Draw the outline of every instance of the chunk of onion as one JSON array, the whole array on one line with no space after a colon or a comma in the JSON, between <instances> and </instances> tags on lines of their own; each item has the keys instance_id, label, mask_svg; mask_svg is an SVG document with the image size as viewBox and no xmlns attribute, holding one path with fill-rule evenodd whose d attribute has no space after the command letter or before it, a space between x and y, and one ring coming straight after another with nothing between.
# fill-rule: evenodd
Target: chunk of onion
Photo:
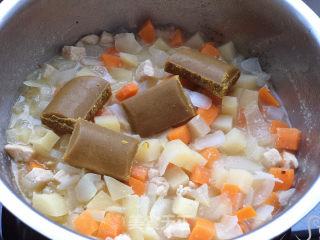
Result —
<instances>
[{"instance_id":1,"label":"chunk of onion","mask_svg":"<svg viewBox=\"0 0 320 240\"><path fill-rule=\"evenodd\" d=\"M225 143L225 134L220 130L219 130L200 138L197 138L192 145L192 147L196 150L201 150L208 147L213 146L219 146Z\"/></svg>"},{"instance_id":2,"label":"chunk of onion","mask_svg":"<svg viewBox=\"0 0 320 240\"><path fill-rule=\"evenodd\" d=\"M193 105L197 107L205 109L209 109L210 108L212 104L212 100L208 97L200 93L186 89L184 89L186 93L189 97Z\"/></svg>"},{"instance_id":3,"label":"chunk of onion","mask_svg":"<svg viewBox=\"0 0 320 240\"><path fill-rule=\"evenodd\" d=\"M254 162L250 160L245 157L239 156L228 156L220 159L219 162L227 169L243 169L251 172L258 171L262 171L264 168L261 164Z\"/></svg>"}]
</instances>

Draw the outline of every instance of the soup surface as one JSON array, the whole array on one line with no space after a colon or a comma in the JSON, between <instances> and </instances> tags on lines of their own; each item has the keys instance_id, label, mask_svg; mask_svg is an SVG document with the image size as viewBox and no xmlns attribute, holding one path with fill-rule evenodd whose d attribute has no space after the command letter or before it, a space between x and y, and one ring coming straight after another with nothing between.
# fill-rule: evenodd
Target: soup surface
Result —
<instances>
[{"instance_id":1,"label":"soup surface","mask_svg":"<svg viewBox=\"0 0 320 240\"><path fill-rule=\"evenodd\" d=\"M39 212L68 228L90 237L100 239L188 239L193 240L230 239L249 232L267 222L286 205L294 192L294 173L298 165L296 155L301 134L299 130L291 127L284 108L269 83L270 75L262 71L257 58L245 58L237 52L232 41L218 47L212 42L208 42L201 33L196 33L185 41L183 32L173 27L155 29L149 20L141 28L137 35L127 32L116 34L104 32L99 36L93 34L85 36L73 46L64 46L61 55L54 58L29 75L24 83L25 87L13 108L11 121L7 131L6 151L12 158L12 169L17 184L26 200Z\"/></svg>"}]
</instances>

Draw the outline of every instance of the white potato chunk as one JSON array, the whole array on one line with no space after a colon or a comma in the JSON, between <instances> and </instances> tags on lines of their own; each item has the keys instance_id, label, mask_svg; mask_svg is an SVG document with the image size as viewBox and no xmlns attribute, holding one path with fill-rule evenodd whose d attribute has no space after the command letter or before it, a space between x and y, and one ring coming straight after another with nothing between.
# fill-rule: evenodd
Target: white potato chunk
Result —
<instances>
[{"instance_id":1,"label":"white potato chunk","mask_svg":"<svg viewBox=\"0 0 320 240\"><path fill-rule=\"evenodd\" d=\"M86 49L83 47L65 46L64 46L62 50L62 55L65 59L70 60L79 61L84 57L86 56Z\"/></svg>"},{"instance_id":2,"label":"white potato chunk","mask_svg":"<svg viewBox=\"0 0 320 240\"><path fill-rule=\"evenodd\" d=\"M226 181L228 177L229 171L225 169L222 165L218 164L213 164L211 175L211 185L218 189L221 189Z\"/></svg>"},{"instance_id":3,"label":"white potato chunk","mask_svg":"<svg viewBox=\"0 0 320 240\"><path fill-rule=\"evenodd\" d=\"M252 103L258 104L258 91L251 90L247 89L244 89L240 97L239 102L240 107L245 107Z\"/></svg>"},{"instance_id":4,"label":"white potato chunk","mask_svg":"<svg viewBox=\"0 0 320 240\"><path fill-rule=\"evenodd\" d=\"M120 132L120 123L117 117L112 115L108 115L110 116L98 116L94 117L94 121L96 124L114 131L119 132Z\"/></svg>"},{"instance_id":5,"label":"white potato chunk","mask_svg":"<svg viewBox=\"0 0 320 240\"><path fill-rule=\"evenodd\" d=\"M226 133L227 132L231 130L233 125L233 117L229 115L227 115L221 114L217 116L217 117L211 125L212 128L219 130L221 130Z\"/></svg>"},{"instance_id":6,"label":"white potato chunk","mask_svg":"<svg viewBox=\"0 0 320 240\"><path fill-rule=\"evenodd\" d=\"M240 102L240 98L244 90L243 88L237 88L233 89L232 93L230 95L234 97L237 97L238 99L239 104Z\"/></svg>"},{"instance_id":7,"label":"white potato chunk","mask_svg":"<svg viewBox=\"0 0 320 240\"><path fill-rule=\"evenodd\" d=\"M116 204L114 202L108 194L101 190L101 191L96 194L90 201L87 205L87 208L90 209L101 210L105 210L109 207Z\"/></svg>"},{"instance_id":8,"label":"white potato chunk","mask_svg":"<svg viewBox=\"0 0 320 240\"><path fill-rule=\"evenodd\" d=\"M197 215L198 208L199 206L199 202L194 200L192 200L182 197L176 197L173 202L172 209L173 213L183 218L189 218L194 219Z\"/></svg>"},{"instance_id":9,"label":"white potato chunk","mask_svg":"<svg viewBox=\"0 0 320 240\"><path fill-rule=\"evenodd\" d=\"M183 185L187 184L189 180L189 176L179 167L174 166L168 169L167 169L164 175L164 176L167 180L171 189L175 190L180 186L178 185Z\"/></svg>"},{"instance_id":10,"label":"white potato chunk","mask_svg":"<svg viewBox=\"0 0 320 240\"><path fill-rule=\"evenodd\" d=\"M234 128L225 135L226 139L224 144L219 147L222 151L228 154L235 155L244 153L244 152L246 148L247 141L245 136L243 132L236 128Z\"/></svg>"},{"instance_id":11,"label":"white potato chunk","mask_svg":"<svg viewBox=\"0 0 320 240\"><path fill-rule=\"evenodd\" d=\"M221 110L223 114L229 115L233 116L234 121L235 120L237 116L238 112L238 99L236 97L228 96L223 96L222 101L222 105Z\"/></svg>"},{"instance_id":12,"label":"white potato chunk","mask_svg":"<svg viewBox=\"0 0 320 240\"><path fill-rule=\"evenodd\" d=\"M20 145L16 144L8 144L4 146L6 151L14 160L14 161L21 162L19 161L25 162L29 162L33 156L34 155L34 151L31 147L27 146Z\"/></svg>"},{"instance_id":13,"label":"white potato chunk","mask_svg":"<svg viewBox=\"0 0 320 240\"><path fill-rule=\"evenodd\" d=\"M125 210L125 214L127 226L128 226L128 230L135 229L143 230L147 222L146 220L149 212L150 205L150 201L148 197L144 196L131 195L124 198L123 202L123 206Z\"/></svg>"},{"instance_id":14,"label":"white potato chunk","mask_svg":"<svg viewBox=\"0 0 320 240\"><path fill-rule=\"evenodd\" d=\"M107 32L103 31L100 37L100 45L105 45L112 44L114 40L114 38L112 34Z\"/></svg>"},{"instance_id":15,"label":"white potato chunk","mask_svg":"<svg viewBox=\"0 0 320 240\"><path fill-rule=\"evenodd\" d=\"M234 86L235 88L239 88L250 89L252 90L256 88L257 86L257 76L248 74L241 74L239 78Z\"/></svg>"},{"instance_id":16,"label":"white potato chunk","mask_svg":"<svg viewBox=\"0 0 320 240\"><path fill-rule=\"evenodd\" d=\"M166 237L170 239L173 238L186 238L189 236L190 232L190 227L188 223L184 220L180 220L176 221L168 222L163 231L163 232Z\"/></svg>"},{"instance_id":17,"label":"white potato chunk","mask_svg":"<svg viewBox=\"0 0 320 240\"><path fill-rule=\"evenodd\" d=\"M161 145L160 140L155 138L156 139L150 139L142 141L139 146L136 154L135 159L140 162L151 162L157 160L159 160L158 159L160 155Z\"/></svg>"},{"instance_id":18,"label":"white potato chunk","mask_svg":"<svg viewBox=\"0 0 320 240\"><path fill-rule=\"evenodd\" d=\"M80 202L84 202L88 201L96 195L97 189L94 183L90 178L87 173L86 175L82 176L82 177L78 183L75 188L76 193L76 197Z\"/></svg>"},{"instance_id":19,"label":"white potato chunk","mask_svg":"<svg viewBox=\"0 0 320 240\"><path fill-rule=\"evenodd\" d=\"M144 240L159 240L161 239L159 235L152 226L148 225L144 228L143 233Z\"/></svg>"},{"instance_id":20,"label":"white potato chunk","mask_svg":"<svg viewBox=\"0 0 320 240\"><path fill-rule=\"evenodd\" d=\"M81 68L76 74L76 77L87 76L94 76L99 77L98 75L88 68L86 67Z\"/></svg>"},{"instance_id":21,"label":"white potato chunk","mask_svg":"<svg viewBox=\"0 0 320 240\"><path fill-rule=\"evenodd\" d=\"M161 221L163 216L166 216L172 213L172 206L173 200L169 199L164 199L166 198L159 197L155 202L152 207L150 211L150 224L155 227L159 227L159 226L164 223Z\"/></svg>"},{"instance_id":22,"label":"white potato chunk","mask_svg":"<svg viewBox=\"0 0 320 240\"><path fill-rule=\"evenodd\" d=\"M151 59L148 59L141 63L140 63L136 70L136 75L135 73L136 79L139 82L146 80L151 80L155 79L155 67L154 69L152 62L149 60Z\"/></svg>"},{"instance_id":23,"label":"white potato chunk","mask_svg":"<svg viewBox=\"0 0 320 240\"><path fill-rule=\"evenodd\" d=\"M132 71L128 70L127 70L123 68L110 67L108 70L111 76L116 80L123 82L128 82L132 81L133 77L133 75Z\"/></svg>"},{"instance_id":24,"label":"white potato chunk","mask_svg":"<svg viewBox=\"0 0 320 240\"><path fill-rule=\"evenodd\" d=\"M191 119L187 124L188 127L191 133L193 139L205 136L206 135L210 132L210 128L206 122L200 115L197 115Z\"/></svg>"},{"instance_id":25,"label":"white potato chunk","mask_svg":"<svg viewBox=\"0 0 320 240\"><path fill-rule=\"evenodd\" d=\"M266 149L260 146L259 145L257 141L254 137L250 136L247 139L247 144L245 152L247 157L252 161L259 162L261 162L263 158L263 155Z\"/></svg>"},{"instance_id":26,"label":"white potato chunk","mask_svg":"<svg viewBox=\"0 0 320 240\"><path fill-rule=\"evenodd\" d=\"M150 48L155 48L163 51L167 51L166 52L170 50L171 49L167 43L161 38L158 38Z\"/></svg>"},{"instance_id":27,"label":"white potato chunk","mask_svg":"<svg viewBox=\"0 0 320 240\"><path fill-rule=\"evenodd\" d=\"M231 41L229 42L228 42L219 47L218 48L219 51L221 56L222 56L222 58L229 62L236 57L236 50L234 45L232 41Z\"/></svg>"},{"instance_id":28,"label":"white potato chunk","mask_svg":"<svg viewBox=\"0 0 320 240\"><path fill-rule=\"evenodd\" d=\"M115 46L118 51L123 52L129 53L131 54L135 54L139 53L142 49L141 45L136 41L135 36L133 33L122 33L115 35Z\"/></svg>"},{"instance_id":29,"label":"white potato chunk","mask_svg":"<svg viewBox=\"0 0 320 240\"><path fill-rule=\"evenodd\" d=\"M66 202L64 198L58 194L57 193L43 194L39 194L34 192L33 194L32 203L32 207L34 208L41 213L47 216L54 217L59 217L67 214L68 210Z\"/></svg>"},{"instance_id":30,"label":"white potato chunk","mask_svg":"<svg viewBox=\"0 0 320 240\"><path fill-rule=\"evenodd\" d=\"M113 178L108 176L104 176L104 179L106 183L108 190L113 201L115 201L126 197L134 193L131 187Z\"/></svg>"},{"instance_id":31,"label":"white potato chunk","mask_svg":"<svg viewBox=\"0 0 320 240\"><path fill-rule=\"evenodd\" d=\"M132 54L121 52L120 53L120 57L125 64L129 67L136 67L138 64L138 60L137 56Z\"/></svg>"},{"instance_id":32,"label":"white potato chunk","mask_svg":"<svg viewBox=\"0 0 320 240\"><path fill-rule=\"evenodd\" d=\"M240 189L242 192L247 193L253 182L253 175L249 172L245 170L239 169L230 169L225 183L237 185Z\"/></svg>"},{"instance_id":33,"label":"white potato chunk","mask_svg":"<svg viewBox=\"0 0 320 240\"><path fill-rule=\"evenodd\" d=\"M160 156L159 162L165 162L169 163L170 162L191 172L193 170L194 166L198 164L198 165L203 166L206 164L207 160L203 158L200 154L194 151L193 151L185 144L180 140L174 140L167 143L164 150ZM160 171L160 175L163 175L165 169L161 169Z\"/></svg>"},{"instance_id":34,"label":"white potato chunk","mask_svg":"<svg viewBox=\"0 0 320 240\"><path fill-rule=\"evenodd\" d=\"M199 32L195 33L191 38L189 38L185 44L185 46L196 49L198 50L204 43L204 41L200 33Z\"/></svg>"},{"instance_id":35,"label":"white potato chunk","mask_svg":"<svg viewBox=\"0 0 320 240\"><path fill-rule=\"evenodd\" d=\"M46 134L42 137L32 140L31 142L33 145L33 147L36 152L40 152L40 153L44 151L46 152L50 152L50 151L54 146L60 138L59 136L52 131L51 130L47 130Z\"/></svg>"}]
</instances>

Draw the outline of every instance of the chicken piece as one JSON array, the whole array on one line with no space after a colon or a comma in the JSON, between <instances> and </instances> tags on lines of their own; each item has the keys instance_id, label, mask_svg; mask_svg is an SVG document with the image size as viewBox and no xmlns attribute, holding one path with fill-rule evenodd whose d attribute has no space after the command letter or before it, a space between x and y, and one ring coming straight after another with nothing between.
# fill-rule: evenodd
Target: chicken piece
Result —
<instances>
[{"instance_id":1,"label":"chicken piece","mask_svg":"<svg viewBox=\"0 0 320 240\"><path fill-rule=\"evenodd\" d=\"M264 156L263 164L268 168L273 167L271 166L276 166L280 163L282 162L282 158L278 150L274 148L272 148L263 154Z\"/></svg>"},{"instance_id":2,"label":"chicken piece","mask_svg":"<svg viewBox=\"0 0 320 240\"><path fill-rule=\"evenodd\" d=\"M194 190L195 189L189 186L184 187L183 185L179 185L178 189L177 187L176 195L182 197L186 195L188 195L192 194L192 193Z\"/></svg>"},{"instance_id":3,"label":"chicken piece","mask_svg":"<svg viewBox=\"0 0 320 240\"><path fill-rule=\"evenodd\" d=\"M298 161L294 154L290 153L291 152L284 151L283 154L283 167L286 168L298 168Z\"/></svg>"},{"instance_id":4,"label":"chicken piece","mask_svg":"<svg viewBox=\"0 0 320 240\"><path fill-rule=\"evenodd\" d=\"M5 145L5 147L6 152L16 161L19 162L29 162L33 156L35 152L34 151L31 147L27 146L20 145L16 144L9 144Z\"/></svg>"},{"instance_id":5,"label":"chicken piece","mask_svg":"<svg viewBox=\"0 0 320 240\"><path fill-rule=\"evenodd\" d=\"M98 44L99 40L99 36L98 36L94 34L90 34L86 36L85 36L78 41L78 43L81 43L87 45L94 45Z\"/></svg>"},{"instance_id":6,"label":"chicken piece","mask_svg":"<svg viewBox=\"0 0 320 240\"><path fill-rule=\"evenodd\" d=\"M164 229L163 232L166 237L170 239L171 238L186 238L189 236L190 232L190 227L188 223L184 220L177 220L179 221L171 222L167 223L167 224Z\"/></svg>"},{"instance_id":7,"label":"chicken piece","mask_svg":"<svg viewBox=\"0 0 320 240\"><path fill-rule=\"evenodd\" d=\"M292 197L293 195L296 191L295 187L290 189L285 191L280 191L276 192L277 195L281 206L287 206L289 201Z\"/></svg>"},{"instance_id":8,"label":"chicken piece","mask_svg":"<svg viewBox=\"0 0 320 240\"><path fill-rule=\"evenodd\" d=\"M100 37L100 45L107 45L113 43L114 39L113 35L110 33L103 31Z\"/></svg>"},{"instance_id":9,"label":"chicken piece","mask_svg":"<svg viewBox=\"0 0 320 240\"><path fill-rule=\"evenodd\" d=\"M155 177L151 179L149 184L148 185L148 195L164 197L166 196L169 188L169 184L165 178L163 177Z\"/></svg>"},{"instance_id":10,"label":"chicken piece","mask_svg":"<svg viewBox=\"0 0 320 240\"><path fill-rule=\"evenodd\" d=\"M148 59L138 65L136 72L136 80L139 82L146 80L150 80L155 79L155 70L152 63L149 59Z\"/></svg>"},{"instance_id":11,"label":"chicken piece","mask_svg":"<svg viewBox=\"0 0 320 240\"><path fill-rule=\"evenodd\" d=\"M64 46L62 50L62 55L65 59L69 60L73 60L78 61L82 59L82 58L86 56L86 49L83 47L65 46Z\"/></svg>"},{"instance_id":12,"label":"chicken piece","mask_svg":"<svg viewBox=\"0 0 320 240\"><path fill-rule=\"evenodd\" d=\"M23 179L23 186L27 187L29 189L36 189L42 187L47 183L53 179L53 174L51 170L47 170L39 168L33 168L30 172L25 175Z\"/></svg>"}]
</instances>

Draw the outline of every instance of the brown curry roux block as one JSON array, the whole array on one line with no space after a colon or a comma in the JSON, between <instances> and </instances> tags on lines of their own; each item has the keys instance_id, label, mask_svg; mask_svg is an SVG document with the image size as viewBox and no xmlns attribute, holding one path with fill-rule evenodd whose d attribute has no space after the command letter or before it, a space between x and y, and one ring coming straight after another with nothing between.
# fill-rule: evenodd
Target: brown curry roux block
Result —
<instances>
[{"instance_id":1,"label":"brown curry roux block","mask_svg":"<svg viewBox=\"0 0 320 240\"><path fill-rule=\"evenodd\" d=\"M240 75L240 70L236 67L214 58L206 55L196 50L192 49L185 48L178 50L169 57L165 65L165 71L174 74L176 74L191 81L192 82L208 90L220 98L227 94L231 87L235 84L238 79Z\"/></svg>"},{"instance_id":2,"label":"brown curry roux block","mask_svg":"<svg viewBox=\"0 0 320 240\"><path fill-rule=\"evenodd\" d=\"M66 133L71 133L78 118L82 118L88 120L90 120L95 114L107 101L111 95L111 88L109 83L105 80L101 78L92 76L81 76L73 79L66 83L57 94L42 113L41 118L42 123L48 126L56 132L61 134Z\"/></svg>"},{"instance_id":3,"label":"brown curry roux block","mask_svg":"<svg viewBox=\"0 0 320 240\"><path fill-rule=\"evenodd\" d=\"M133 162L138 147L139 141L135 138L113 131L93 123L82 119L79 119L75 125L74 130L71 136L70 141L63 159L65 162L75 167L87 169L97 173L110 176L120 180L128 180L130 176Z\"/></svg>"},{"instance_id":4,"label":"brown curry roux block","mask_svg":"<svg viewBox=\"0 0 320 240\"><path fill-rule=\"evenodd\" d=\"M176 78L172 78L167 81L150 88L145 91L123 101L122 105L127 115L133 131L139 134L143 137L147 137L160 132L180 123L190 119L195 115L195 110L192 104L182 88L180 81Z\"/></svg>"}]
</instances>

